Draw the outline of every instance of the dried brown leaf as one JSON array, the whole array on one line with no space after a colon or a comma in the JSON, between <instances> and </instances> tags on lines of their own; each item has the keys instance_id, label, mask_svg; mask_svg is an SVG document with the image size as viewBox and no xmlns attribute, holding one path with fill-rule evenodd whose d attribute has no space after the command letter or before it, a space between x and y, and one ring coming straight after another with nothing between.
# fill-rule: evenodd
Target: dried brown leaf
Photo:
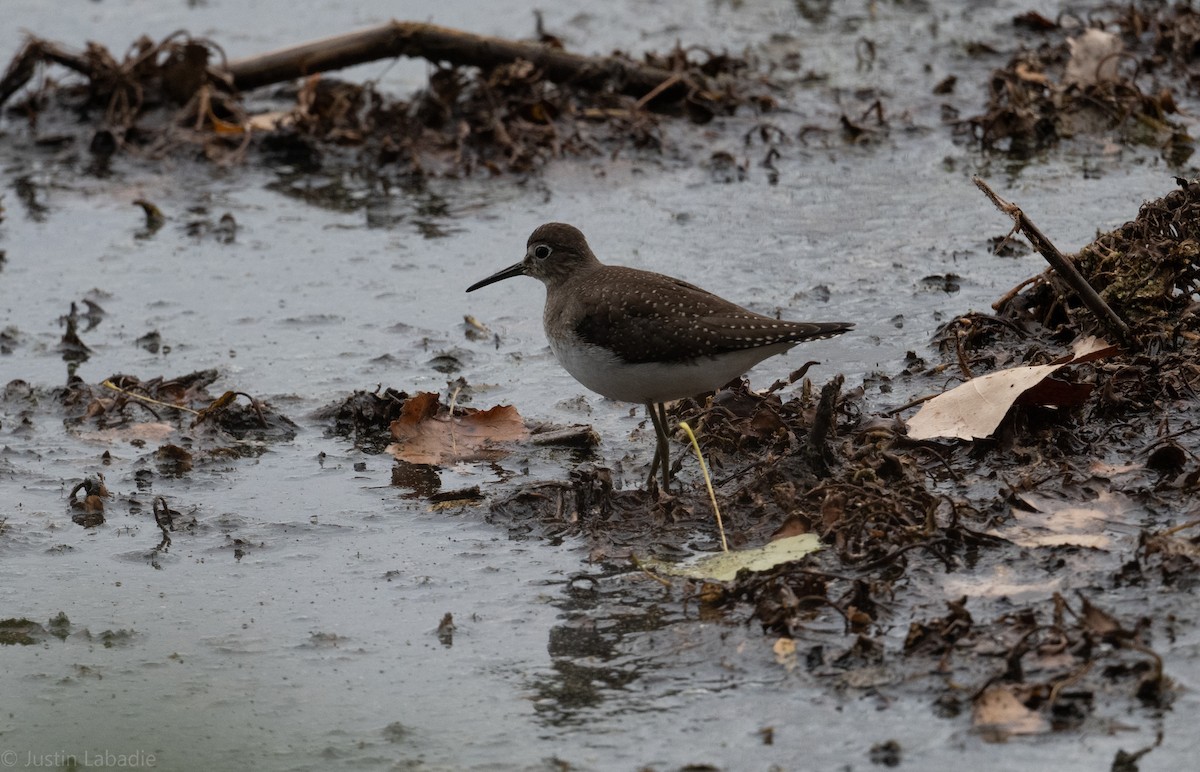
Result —
<instances>
[{"instance_id":1,"label":"dried brown leaf","mask_svg":"<svg viewBox=\"0 0 1200 772\"><path fill-rule=\"evenodd\" d=\"M440 405L437 394L424 392L415 395L406 402L399 417L390 426L391 433L396 442L388 450L397 458L410 463L435 465L463 461L495 459L506 454L508 450L497 445L525 440L529 433L520 414L513 406L499 405L483 411L469 411L462 415L449 415L449 410Z\"/></svg>"}]
</instances>

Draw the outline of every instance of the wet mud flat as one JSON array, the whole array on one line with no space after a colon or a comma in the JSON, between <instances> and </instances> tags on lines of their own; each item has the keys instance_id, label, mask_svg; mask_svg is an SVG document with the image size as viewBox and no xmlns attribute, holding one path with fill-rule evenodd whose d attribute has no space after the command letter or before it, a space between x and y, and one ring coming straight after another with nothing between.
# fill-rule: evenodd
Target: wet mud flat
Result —
<instances>
[{"instance_id":1,"label":"wet mud flat","mask_svg":"<svg viewBox=\"0 0 1200 772\"><path fill-rule=\"evenodd\" d=\"M822 767L976 762L999 768L1175 769L1195 748L1185 728L1197 666L1189 601L1196 567L1197 189L1190 160L1194 13L1127 6L1089 22L1021 13L995 20L1009 47L943 44L952 54L919 98L884 88L847 93L782 57L777 40L745 56L681 49L627 64L674 73L641 93L547 80L530 62L436 67L427 90L406 101L332 76L241 95L206 80L218 57L200 37L139 41L126 57L44 41L19 55L9 73L65 66L84 81L22 81L7 109L4 279L50 313L11 295L4 305L1 469L12 507L0 520L7 587L0 631L23 704L0 730L17 752L110 748L216 762L314 769L332 758L373 768L690 768L793 767L802 748ZM943 240L1010 256L945 267L951 248L891 273L919 272L918 290L892 300L895 280L865 260L794 298L762 288L773 280L721 274L766 310L858 308L865 338L902 347L884 356L855 346L811 369L799 358L709 395L673 404L669 416L695 428L735 551L809 533L823 548L805 558L724 581L679 578L655 566L721 548L695 459L673 450L681 485L669 495L644 488L653 428L622 408L581 400L543 351L536 306L486 305L462 322L462 288L492 269L498 221L566 208L628 209L629 190L674 214L727 208L729 190L752 191L767 212L826 156L874 175L928 144L979 206ZM1054 241L1053 187L1090 170L1120 185L1125 162L1157 182L1141 209L1090 211L1081 232L1103 234L1069 257L1111 316L1029 249L968 179L978 173ZM916 437L913 415L956 385L1052 365L984 431L971 429L991 396L961 403L934 435ZM80 260L54 284L33 258L50 236L87 255L87 236L103 244L94 266ZM865 69L902 66L852 35L864 19L818 18ZM181 723L192 712L211 745L173 727L149 740L131 729L162 710ZM83 721L90 698L115 699L123 709ZM51 720L66 711L86 728L67 742ZM897 28L942 14L887 8ZM400 252L381 266L328 254ZM193 176L194 190L176 191L162 163ZM197 283L198 304L170 278L185 270ZM834 251L872 252L845 230ZM94 215L82 240L64 212ZM480 700L489 721L468 720L461 705ZM727 246L684 213L688 233ZM659 175L684 196L636 179ZM608 174L628 189L605 191Z\"/></svg>"}]
</instances>

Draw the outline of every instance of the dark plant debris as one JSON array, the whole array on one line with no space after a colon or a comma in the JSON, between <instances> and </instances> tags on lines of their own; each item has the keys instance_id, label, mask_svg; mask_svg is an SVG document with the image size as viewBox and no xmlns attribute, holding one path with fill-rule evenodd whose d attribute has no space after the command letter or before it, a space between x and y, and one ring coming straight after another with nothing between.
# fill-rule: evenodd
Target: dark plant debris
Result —
<instances>
[{"instance_id":1,"label":"dark plant debris","mask_svg":"<svg viewBox=\"0 0 1200 772\"><path fill-rule=\"evenodd\" d=\"M1078 729L1117 700L1137 703L1150 717L1170 708L1175 689L1155 648L1175 634L1174 604L1187 603L1200 580L1200 415L1197 405L1200 285L1197 183L1180 179L1178 187L1069 259L1131 331L1130 345L1111 359L1064 368L1064 382L1092 387L1074 407L1014 406L991 438L972 441L916 441L906 436L900 408L876 414L861 389L844 390L839 378L818 389L798 375L757 394L741 379L709 397L676 402L669 417L693 426L712 472L732 547L758 546L776 537L815 533L824 549L806 558L725 583L670 580L640 569L640 556L677 557L720 549L707 496L697 483L672 496L620 488L618 474L576 447L567 479L512 487L489 502L485 517L516 539L579 540L605 572L602 583L675 590L705 618L753 624L795 648L810 627L834 625L845 633L838 646L816 645L784 662L859 689L903 666L933 675L931 702L941 716L967 713L983 738ZM544 79L526 62L488 68L438 68L427 90L406 103L390 103L369 87L311 78L290 95L297 103L286 115L255 122L234 95L200 75L219 53L213 45L179 36L156 45L144 40L120 63L101 49L78 55L35 41L9 73L53 61L90 74L87 87L37 92L15 107L33 123L52 100L103 114L118 148L159 152L186 145L228 161L252 146L315 163L330 145L351 146L414 174L528 170L556 154L594 152L611 141L659 146L657 117L615 90L586 93ZM1126 7L1094 28L1110 51L1082 70L1060 22L1025 13L1021 28L1062 39L1019 54L994 77L989 111L967 123L983 146L1025 156L1071 135L1120 129L1174 154L1190 151L1190 139L1169 120L1175 100L1168 88L1144 81L1186 72L1200 36L1195 12L1183 6ZM208 394L219 373L207 370L171 379L116 376L95 387L74 378L60 395L73 431L114 431L135 445L152 442L158 472L186 476L195 463L291 439L296 428L268 404L241 391ZM1055 361L1076 337L1105 332L1071 287L1049 270L998 299L994 314L968 313L938 330L939 363L912 356L897 380L930 393L996 369ZM382 452L411 395L381 388L353 394L317 416L366 452ZM392 479L438 505L472 506L479 490L442 491L433 465L397 462ZM941 609L917 611L896 599L944 582L948 576L971 588ZM103 517L103 478L87 478L71 491L72 508ZM160 496L152 506L166 552L178 515ZM38 641L40 624L0 619L0 637ZM901 747L882 744L871 755L879 765L900 761ZM29 400L30 387L15 380L5 388L4 400ZM851 139L871 133L866 115L841 127ZM713 174L736 179L738 163L713 158ZM1132 590L1135 601L1118 607L1107 591ZM450 646L454 619L446 613L438 637ZM1044 591L1068 579L1085 593ZM742 72L744 63L716 61L714 71ZM676 468L695 469L691 456L674 453ZM230 539L239 560L253 544ZM656 66L682 67L683 53ZM65 319L76 340L79 313ZM64 355L84 353L64 340Z\"/></svg>"},{"instance_id":2,"label":"dark plant debris","mask_svg":"<svg viewBox=\"0 0 1200 772\"><path fill-rule=\"evenodd\" d=\"M505 41L420 23L395 22L230 63L217 43L179 31L159 41L139 37L122 58L93 42L82 51L31 37L0 79L0 106L28 122L38 144L55 147L79 141L101 167L118 152L147 157L189 154L220 164L238 163L249 150L290 169L314 171L333 158L352 158L378 176L409 184L424 177L532 172L557 157L615 155L628 149L661 153L668 145L665 121L680 117L699 123L740 112L765 115L777 107L768 73L782 65L684 45L636 60L619 52L604 58L567 53L558 39L539 30L538 42ZM1029 42L990 78L988 103L981 114L962 119L947 105L944 118L985 149L1025 158L1072 137L1099 138L1110 149L1129 143L1157 148L1176 167L1189 159L1195 146L1181 120L1178 91L1194 94L1197 80L1191 73L1200 27L1197 11L1183 5L1129 3L1089 15L1086 23L1065 15L1056 20L1027 12L1013 26ZM885 140L895 125L915 130L914 116L888 114L882 93L867 88L842 107L839 126L806 124L795 137L802 143L814 132L853 146ZM380 93L371 83L357 84L314 73L395 56L426 57L432 64L427 87L403 100ZM772 183L780 177L774 162L793 132L763 121L744 134L748 146L758 137L767 151L759 163ZM716 182L744 181L749 164L720 149L703 158ZM78 73L85 83L44 78L36 91L26 88L38 71L52 65ZM863 70L876 64L875 44L864 38L855 53ZM161 215L147 207L146 238L161 224ZM937 94L950 94L957 82L952 75L934 87ZM82 116L82 131L55 117L66 114ZM246 96L270 84L276 90L252 102ZM34 212L39 204L31 196L25 204Z\"/></svg>"},{"instance_id":3,"label":"dark plant debris","mask_svg":"<svg viewBox=\"0 0 1200 772\"><path fill-rule=\"evenodd\" d=\"M378 387L374 392L356 391L344 399L317 410L313 417L330 425L326 430L327 435L345 437L352 440L354 446L368 453L381 453L393 440L390 431L391 423L399 418L409 397L408 393L390 388Z\"/></svg>"},{"instance_id":4,"label":"dark plant debris","mask_svg":"<svg viewBox=\"0 0 1200 772\"><path fill-rule=\"evenodd\" d=\"M74 486L68 495L68 501L71 508L75 512L72 516L72 520L77 524L86 527L95 527L101 525L105 522L105 500L112 497L105 484L104 474L98 474L93 478L85 478Z\"/></svg>"},{"instance_id":5,"label":"dark plant debris","mask_svg":"<svg viewBox=\"0 0 1200 772\"><path fill-rule=\"evenodd\" d=\"M85 85L49 81L7 109L25 118L36 133L45 113L59 107L97 118L89 143L92 154L107 157L119 151L154 157L185 151L220 164L237 163L251 147L298 168L319 167L325 154L354 147L365 164L395 170L397 177L531 171L553 157L615 152L623 147L662 149L660 121L664 115L682 115L701 123L742 108L770 110L774 100L750 73L751 63L728 54L679 47L665 54L648 54L641 63L619 54L594 61L545 46L481 38L434 26L397 22L391 28L363 31L383 48L378 55L425 55L435 62L427 87L407 100L387 98L372 87L316 75L276 91L273 98L291 101L290 107L253 114L234 84L262 85L273 82L275 61L227 63L217 43L178 32L158 42L140 37L122 59L93 42L82 52L32 37L12 61L0 82L0 106L26 86L38 69L55 64L84 76ZM148 234L161 225L161 214L145 204ZM656 85L642 94L625 86L647 78ZM506 46L514 49L512 60L497 60L490 54ZM310 45L316 51L337 47L336 38ZM410 46L392 49L401 38Z\"/></svg>"},{"instance_id":6,"label":"dark plant debris","mask_svg":"<svg viewBox=\"0 0 1200 772\"><path fill-rule=\"evenodd\" d=\"M1200 338L1200 181L1178 179L1178 188L1159 199L1144 203L1135 219L1099 237L1073 256L1072 263L1106 303L1129 325L1142 348L1149 350L1178 350L1194 347ZM995 304L1000 317L1021 329L1037 326L1048 330L1059 340L1068 340L1079 334L1103 334L1104 328L1056 273L1048 270Z\"/></svg>"},{"instance_id":7,"label":"dark plant debris","mask_svg":"<svg viewBox=\"0 0 1200 772\"><path fill-rule=\"evenodd\" d=\"M1025 14L1014 21L1041 41L1017 52L991 77L987 110L960 123L984 149L1003 152L1023 159L1067 139L1084 136L1117 138L1124 143L1156 147L1172 165L1181 165L1194 153L1194 142L1180 121L1171 117L1179 113L1177 89L1195 95L1194 59L1200 40L1200 12L1185 4L1127 3L1088 16L1087 25L1066 15L1055 22L1036 14Z\"/></svg>"},{"instance_id":8,"label":"dark plant debris","mask_svg":"<svg viewBox=\"0 0 1200 772\"><path fill-rule=\"evenodd\" d=\"M65 642L72 638L90 644L98 642L105 648L112 648L129 644L138 635L135 631L126 629L116 630L107 629L100 633L95 634L86 628L76 627L62 611L43 624L27 618L14 618L0 619L0 645L36 645L54 639Z\"/></svg>"},{"instance_id":9,"label":"dark plant debris","mask_svg":"<svg viewBox=\"0 0 1200 772\"><path fill-rule=\"evenodd\" d=\"M1143 207L1136 220L1100 237L1073 258L1081 271L1134 331L1132 346L1105 360L1067 366L1057 373L1065 385L1087 384L1075 406L1054 408L1017 403L989 440L911 441L897 417L869 413L862 391L841 392L834 378L819 395L809 381L785 398L781 384L757 394L739 380L706 399L675 402L670 422L689 421L713 472L731 547L758 546L775 537L816 533L825 548L803 560L728 582L685 583L679 588L708 614L755 622L774 635L799 642L810 625L840 624L848 637L842 650L813 649L803 659L811 671L857 683L869 673L914 667L944 675L934 700L946 714L970 712L976 732L991 741L1015 734L1075 730L1121 696L1155 714L1170 706L1175 691L1153 647L1175 624L1167 589L1191 590L1200 583L1200 517L1193 500L1200 486L1200 412L1197 408L1197 286L1195 183L1180 181L1180 188ZM697 482L673 497L616 488L612 469L585 462L564 480L525 485L492 501L486 518L517 539L583 539L594 562L633 565L625 581L637 583L639 556L678 557L721 549L707 496ZM1050 270L1003 298L996 315L968 314L944 326L937 336L943 362L930 365L914 356L900 378L931 391L998 369L1057 361L1072 340L1104 329ZM978 591L949 604L946 614L916 621L898 616L897 596L933 576L959 576ZM1075 600L1030 588L1041 601L1016 604L1003 598L1005 581L1040 582L1064 574L1089 590ZM1148 593L1135 612L1101 609L1100 593L1120 587ZM902 648L885 632L899 623L910 627ZM1108 530L1115 521L1136 535L1123 541ZM689 454L676 453L674 463L695 469Z\"/></svg>"},{"instance_id":10,"label":"dark plant debris","mask_svg":"<svg viewBox=\"0 0 1200 772\"><path fill-rule=\"evenodd\" d=\"M207 455L253 456L262 452L265 443L291 441L298 427L263 401L241 391L227 391L214 398L206 389L221 377L217 370L209 369L173 378L157 377L144 381L132 375L115 375L98 385L90 385L75 377L61 393L61 400L69 414L67 422L79 431L105 431L139 444L173 438L179 441L161 445L156 454L161 468L179 474L191 469L193 454L200 448Z\"/></svg>"}]
</instances>

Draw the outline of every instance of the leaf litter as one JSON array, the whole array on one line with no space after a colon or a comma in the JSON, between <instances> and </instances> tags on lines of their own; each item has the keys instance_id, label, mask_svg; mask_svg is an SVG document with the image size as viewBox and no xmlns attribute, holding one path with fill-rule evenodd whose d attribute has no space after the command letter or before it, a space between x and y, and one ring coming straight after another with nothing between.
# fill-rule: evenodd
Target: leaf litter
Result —
<instances>
[{"instance_id":1,"label":"leaf litter","mask_svg":"<svg viewBox=\"0 0 1200 772\"><path fill-rule=\"evenodd\" d=\"M16 380L8 383L0 396L5 412L30 423L40 410L58 411L68 432L88 444L106 447L99 461L108 467L122 448L132 448L138 492L116 496L107 488L104 473L88 474L74 482L66 498L71 521L87 529L103 526L111 509L119 505L133 515L151 512L162 537L158 545L143 554L154 568L162 568L158 560L171 546L170 532L195 526L161 495L145 501L140 493L149 489L155 474L171 478L187 478L198 467L225 467L230 459L251 458L264 454L272 443L291 442L299 427L265 401L241 392L228 391L215 397L206 389L221 377L217 370L205 370L174 377L160 376L144 380L128 374L114 375L99 384L89 384L72 375L66 388L44 390Z\"/></svg>"},{"instance_id":2,"label":"leaf litter","mask_svg":"<svg viewBox=\"0 0 1200 772\"><path fill-rule=\"evenodd\" d=\"M517 410L509 405L492 407L486 410L460 409L456 413L453 407L440 406L438 395L422 391L406 400L398 417L390 423L390 431L396 443L387 449L398 459L415 464L441 465L469 461L494 460L508 453L503 446L527 439L530 434Z\"/></svg>"},{"instance_id":3,"label":"leaf litter","mask_svg":"<svg viewBox=\"0 0 1200 772\"><path fill-rule=\"evenodd\" d=\"M1092 336L1073 343L1072 353L1049 364L1020 367L997 371L971 380L926 402L918 413L907 421L908 438L920 440L942 437L966 439L987 438L996 429L1014 404L1062 405L1062 389L1044 388L1048 378L1069 364L1080 364L1110 356L1118 348ZM1075 406L1087 398L1090 388L1086 388L1079 398L1072 395Z\"/></svg>"},{"instance_id":4,"label":"leaf litter","mask_svg":"<svg viewBox=\"0 0 1200 772\"><path fill-rule=\"evenodd\" d=\"M770 111L775 100L747 60L727 53L680 48L635 59L619 52L609 57L585 57L564 51L560 41L540 31L538 42L504 41L414 22L395 23L231 63L217 42L178 31L157 42L143 35L122 58L93 42L82 51L31 36L0 79L0 107L21 92L41 68L64 67L84 77L85 85L48 80L11 108L25 115L34 131L53 111L98 108L104 114L101 127L79 138L101 163L119 151L154 158L188 153L221 165L240 163L251 150L315 171L327 157L356 153L362 164L397 179L530 172L557 157L601 155L627 148L660 152L665 146L661 118L679 116L701 124L739 109ZM338 59L349 36L365 58L329 63L330 70L378 57L423 56L432 63L428 86L408 99L393 99L373 88L313 72L317 61ZM292 104L254 111L243 93L280 81L290 84L275 93ZM44 143L71 144L73 135L40 136ZM154 211L147 207L148 229L154 228Z\"/></svg>"},{"instance_id":5,"label":"leaf litter","mask_svg":"<svg viewBox=\"0 0 1200 772\"><path fill-rule=\"evenodd\" d=\"M1084 20L1065 12L1055 21L1031 12L1014 21L1030 35L1030 44L1011 56L1007 64L993 72L985 112L958 122L961 130L985 150L1001 152L1023 161L1046 149L1067 141L1094 145L1097 139L1117 132L1121 145L1143 145L1159 149L1163 157L1174 165L1182 164L1194 153L1194 140L1178 116L1181 112L1172 79L1189 68L1200 32L1197 11L1181 3L1169 7L1131 3L1112 6ZM1120 145L1112 144L1102 147L1101 152L1116 152Z\"/></svg>"},{"instance_id":6,"label":"leaf litter","mask_svg":"<svg viewBox=\"0 0 1200 772\"><path fill-rule=\"evenodd\" d=\"M1107 329L1051 271L1001 300L996 317L970 313L943 326L937 338L946 362L931 367L916 359L900 379L941 390L949 370L965 380L938 431L915 431L894 414L870 414L860 389L842 393L836 379L820 391L807 380L786 400L774 389L754 393L742 379L703 400L683 400L670 407L671 420L691 423L712 468L731 541L740 549L769 543L773 535L814 537L823 549L779 564L719 576L701 570L688 579L659 569L689 556L717 554L719 546L702 491L692 486L676 497L615 488L612 472L595 462L575 468L568 481L527 484L492 500L487 520L505 526L512 538L584 538L596 563L632 566L609 577L634 594L640 582L674 585L708 617L757 623L772 636L781 667L840 674L849 684L938 672L938 711L966 715L984 740L1075 730L1102 718L1113 701L1131 700L1152 717L1171 707L1176 691L1154 646L1175 633L1173 607L1189 599L1158 594L1163 588L1193 586L1200 577L1200 512L1192 502L1200 480L1196 403L1198 315L1163 312L1196 302L1193 260L1144 256L1187 254L1192 224L1159 228L1164 212L1185 212L1200 196L1200 184L1181 181L1179 189L1143 206L1137 220L1098 237L1081 255L1103 248L1110 259L1101 280L1121 287L1125 271L1143 272L1149 258L1161 273L1153 300L1111 297L1134 337L1124 348L1099 340ZM899 599L915 592L943 593L950 587L971 589L943 616L911 622L907 642L898 647L886 630L915 612ZM832 620L844 627L845 645L789 655L811 627ZM1089 589L1069 601L1056 575ZM1043 391L1047 377L1068 372L1071 380ZM1051 313L1030 313L1026 292ZM1079 261L1086 278L1094 277L1090 264ZM936 582L938 573L961 578Z\"/></svg>"},{"instance_id":7,"label":"leaf litter","mask_svg":"<svg viewBox=\"0 0 1200 772\"><path fill-rule=\"evenodd\" d=\"M1175 635L1173 609L1200 578L1197 439L1197 213L1200 185L1181 179L1179 188L1144 206L1134 221L1099 237L1072 260L1133 332L1133 342L1100 361L1061 362L1069 342L1109 331L1053 270L1032 278L997 301L994 314L965 314L938 331L942 362L929 367L916 356L896 379L939 393L949 377L971 382L990 370L1070 366L1077 389L1070 400L1008 401L990 429L947 441L905 432L899 409L874 415L861 390L801 383L785 400L778 385L758 394L741 380L707 398L679 401L670 415L697 428L736 547L767 544L773 537L819 539L822 550L759 570L737 571L732 579L670 582L669 589L707 619L756 624L770 635L780 667L837 676L848 689L933 673L936 713L952 717L970 711L972 726L986 739L1080 729L1115 704L1137 700L1151 717L1171 708L1175 688L1153 647ZM81 56L93 74L86 87L31 95L23 105L33 123L50 102L101 105L116 132L92 134L90 146L164 155L184 146L218 162L237 161L256 138L263 150L312 161L343 143L415 174L526 170L559 153L588 151L585 107L553 101L526 68L437 71L427 92L400 109L366 87L309 79L296 92L290 120L254 121L234 96L196 84L198 63L212 61L220 51L206 41L174 36L159 44L141 40L123 62L97 47ZM1070 36L1062 23L1023 17L1055 42L1017 55L994 79L987 113L964 123L983 147L1021 157L1071 136L1103 136L1115 121L1129 141L1153 141L1172 157L1190 152L1190 138L1172 121L1174 97L1166 86L1149 94L1124 64L1136 56L1143 72L1166 73L1195 50L1193 11L1180 6L1155 16L1132 6L1118 10L1109 37ZM580 430L568 479L512 487L486 504L486 518L517 539L580 539L604 574L601 581L661 598L663 585L634 564L638 554L676 559L717 549L706 500L694 489L672 497L619 488ZM262 401L239 392L209 395L215 370L174 378L111 377L115 389L74 380L56 395L79 436L125 441L174 474L186 474L208 458L250 455L294 435L295 425ZM331 431L374 453L400 444L393 478L453 507L478 506L479 492L438 491L436 465L461 463L523 437L516 412L475 411L484 440L460 453L458 430L468 413L424 396L380 389L356 393L318 415ZM942 594L945 574L992 580L1011 575L1017 591L1053 574L1071 574L1093 596L973 594L948 603L945 614L922 615L912 596ZM1049 532L1069 534L1135 511L1144 521L1123 523L1130 543L1027 538L1019 521L1032 509L1045 516ZM458 123L498 94L528 147L507 144L493 122L461 135ZM373 143L387 122L416 106L442 117L419 128L420 148ZM656 143L653 120L612 95L626 141ZM807 643L805 631L832 621L845 633L837 647ZM71 498L102 512L101 479L85 478ZM73 313L63 340L63 358L88 356ZM167 550L178 512L155 498L154 514ZM20 68L75 55L44 48ZM15 381L5 389L5 402L21 402L23 387ZM902 646L888 631L909 623ZM146 207L148 229L162 225ZM1135 37L1154 41L1150 55ZM850 120L847 132L870 133Z\"/></svg>"}]
</instances>

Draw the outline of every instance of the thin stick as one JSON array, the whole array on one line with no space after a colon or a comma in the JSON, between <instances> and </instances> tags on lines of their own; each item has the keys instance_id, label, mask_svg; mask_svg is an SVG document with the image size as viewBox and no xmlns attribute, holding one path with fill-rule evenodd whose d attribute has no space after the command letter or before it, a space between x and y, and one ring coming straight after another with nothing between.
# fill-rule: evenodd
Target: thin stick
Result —
<instances>
[{"instance_id":1,"label":"thin stick","mask_svg":"<svg viewBox=\"0 0 1200 772\"><path fill-rule=\"evenodd\" d=\"M458 459L456 436L454 429L454 412L457 398L461 390L461 385L457 385L452 394L449 405L449 431L452 444L452 453L454 458Z\"/></svg>"},{"instance_id":2,"label":"thin stick","mask_svg":"<svg viewBox=\"0 0 1200 772\"><path fill-rule=\"evenodd\" d=\"M139 401L158 405L191 413L199 416L201 412L185 406L165 402L146 396L134 393L121 388L112 383L111 380L104 380L101 385L107 388L122 394L131 399Z\"/></svg>"},{"instance_id":3,"label":"thin stick","mask_svg":"<svg viewBox=\"0 0 1200 772\"><path fill-rule=\"evenodd\" d=\"M880 414L886 417L891 417L910 408L925 403L940 394L930 394L928 395L916 398L900 406L885 411Z\"/></svg>"},{"instance_id":4,"label":"thin stick","mask_svg":"<svg viewBox=\"0 0 1200 772\"><path fill-rule=\"evenodd\" d=\"M1020 293L1025 287L1036 282L1039 278L1035 276L1027 278L1011 289L992 304L993 310L1000 311Z\"/></svg>"},{"instance_id":5,"label":"thin stick","mask_svg":"<svg viewBox=\"0 0 1200 772\"><path fill-rule=\"evenodd\" d=\"M998 209L1012 218L1014 222L1014 229L1023 233L1030 242L1055 270L1076 292L1087 307L1110 328L1123 344L1128 345L1132 336L1128 326L1096 292L1068 258L1064 256L1050 240L1039 230L1019 207L1001 198L981 178L973 177L973 181Z\"/></svg>"},{"instance_id":6,"label":"thin stick","mask_svg":"<svg viewBox=\"0 0 1200 772\"><path fill-rule=\"evenodd\" d=\"M1186 529L1200 525L1200 519L1194 519L1160 532L1154 535L1161 536L1169 536Z\"/></svg>"},{"instance_id":7,"label":"thin stick","mask_svg":"<svg viewBox=\"0 0 1200 772\"><path fill-rule=\"evenodd\" d=\"M721 515L707 466L698 444L697 440L691 428L685 420L678 424L688 436L698 459L714 511L721 539L723 551L729 552Z\"/></svg>"},{"instance_id":8,"label":"thin stick","mask_svg":"<svg viewBox=\"0 0 1200 772\"><path fill-rule=\"evenodd\" d=\"M660 84L639 99L635 105L635 109L642 109L652 100L657 96L676 84L682 79L680 73L674 73Z\"/></svg>"}]
</instances>

